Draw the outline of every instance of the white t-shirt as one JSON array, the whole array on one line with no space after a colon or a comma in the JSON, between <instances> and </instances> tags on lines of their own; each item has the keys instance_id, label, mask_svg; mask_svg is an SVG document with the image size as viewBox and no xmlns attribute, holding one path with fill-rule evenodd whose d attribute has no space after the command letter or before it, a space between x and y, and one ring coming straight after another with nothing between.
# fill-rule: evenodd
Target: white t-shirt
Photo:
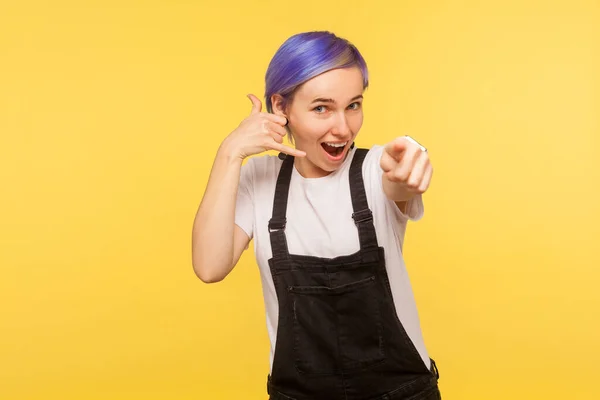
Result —
<instances>
[{"instance_id":1,"label":"white t-shirt","mask_svg":"<svg viewBox=\"0 0 600 400\"><path fill-rule=\"evenodd\" d=\"M294 167L290 184L287 212L286 236L290 254L294 254L330 258L355 253L360 248L357 228L352 217L353 212L349 184L349 169L356 149L352 149L339 169L322 178L303 178ZM374 146L367 154L362 167L365 189L369 206L372 212L379 246L384 247L386 266L397 314L428 369L430 361L423 339L416 305L402 253L403 241L408 220L416 221L422 218L424 210L421 194L409 200L407 214L403 214L393 202L383 192L380 160L384 146ZM272 212L276 182L282 162L277 156L265 155L251 158L242 167L234 222L254 240L255 255L259 266L266 311L266 322L271 345L270 364L272 370L278 323L278 301L268 262L272 255L268 225Z\"/></svg>"}]
</instances>

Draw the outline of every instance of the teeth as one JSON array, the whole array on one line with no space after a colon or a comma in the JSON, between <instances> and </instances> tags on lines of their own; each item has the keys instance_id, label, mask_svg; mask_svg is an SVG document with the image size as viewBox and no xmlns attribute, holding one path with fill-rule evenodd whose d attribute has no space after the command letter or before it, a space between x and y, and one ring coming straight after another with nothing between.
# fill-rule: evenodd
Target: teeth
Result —
<instances>
[{"instance_id":1,"label":"teeth","mask_svg":"<svg viewBox=\"0 0 600 400\"><path fill-rule=\"evenodd\" d=\"M347 142L343 142L345 143L325 143L329 146L334 147L342 147L346 146Z\"/></svg>"}]
</instances>

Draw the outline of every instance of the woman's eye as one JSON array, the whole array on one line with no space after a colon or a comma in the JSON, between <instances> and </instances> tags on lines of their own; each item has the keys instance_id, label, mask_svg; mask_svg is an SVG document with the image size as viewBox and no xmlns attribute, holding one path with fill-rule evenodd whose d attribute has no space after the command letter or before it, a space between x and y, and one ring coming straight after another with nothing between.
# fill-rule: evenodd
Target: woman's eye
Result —
<instances>
[{"instance_id":1,"label":"woman's eye","mask_svg":"<svg viewBox=\"0 0 600 400\"><path fill-rule=\"evenodd\" d=\"M318 106L313 109L315 111L318 113L321 113L325 111L326 107L321 105L322 106Z\"/></svg>"},{"instance_id":2,"label":"woman's eye","mask_svg":"<svg viewBox=\"0 0 600 400\"><path fill-rule=\"evenodd\" d=\"M361 104L360 102L354 102L356 103L352 103L349 107L349 109L354 110L356 110L360 108Z\"/></svg>"}]
</instances>

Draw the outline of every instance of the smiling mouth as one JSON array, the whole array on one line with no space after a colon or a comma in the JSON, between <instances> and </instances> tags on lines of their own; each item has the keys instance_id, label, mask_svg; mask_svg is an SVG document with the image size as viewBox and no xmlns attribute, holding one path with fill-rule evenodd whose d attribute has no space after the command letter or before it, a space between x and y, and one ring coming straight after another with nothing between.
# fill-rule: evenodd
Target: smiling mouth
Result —
<instances>
[{"instance_id":1,"label":"smiling mouth","mask_svg":"<svg viewBox=\"0 0 600 400\"><path fill-rule=\"evenodd\" d=\"M344 143L321 143L321 145L326 152L333 157L336 157L340 155L344 150L347 143L348 142Z\"/></svg>"}]
</instances>

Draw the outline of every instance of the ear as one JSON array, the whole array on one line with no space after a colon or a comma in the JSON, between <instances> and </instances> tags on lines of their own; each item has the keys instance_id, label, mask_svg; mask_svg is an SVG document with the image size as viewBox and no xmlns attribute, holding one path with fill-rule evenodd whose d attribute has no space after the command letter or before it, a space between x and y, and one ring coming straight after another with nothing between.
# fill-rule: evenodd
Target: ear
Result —
<instances>
[{"instance_id":1,"label":"ear","mask_svg":"<svg viewBox=\"0 0 600 400\"><path fill-rule=\"evenodd\" d=\"M287 117L285 99L279 94L274 94L271 96L271 100L272 110L274 114L288 118Z\"/></svg>"},{"instance_id":2,"label":"ear","mask_svg":"<svg viewBox=\"0 0 600 400\"><path fill-rule=\"evenodd\" d=\"M287 109L288 105L283 97L279 94L273 94L271 97L271 102L272 112L277 115L285 117L287 121L285 125L285 128L288 134L289 141L293 144L294 142L292 131L290 125L289 117L287 114Z\"/></svg>"}]
</instances>

